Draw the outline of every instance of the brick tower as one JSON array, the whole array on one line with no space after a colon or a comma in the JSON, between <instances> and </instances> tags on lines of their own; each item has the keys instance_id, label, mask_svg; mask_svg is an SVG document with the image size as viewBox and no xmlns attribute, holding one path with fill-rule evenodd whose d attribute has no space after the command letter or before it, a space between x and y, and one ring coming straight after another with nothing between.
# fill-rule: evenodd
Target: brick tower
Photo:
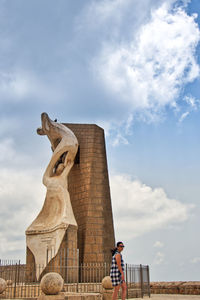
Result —
<instances>
[{"instance_id":1,"label":"brick tower","mask_svg":"<svg viewBox=\"0 0 200 300\"><path fill-rule=\"evenodd\" d=\"M114 247L115 242L112 211L108 173L106 153L105 145L104 130L96 125L86 124L72 124L68 123L63 125L65 125L73 131L79 142L79 152L75 163L69 175L68 182L68 188L73 209L78 226L78 237L79 259L79 263L106 262L111 262L111 256L110 249Z\"/></svg>"}]
</instances>

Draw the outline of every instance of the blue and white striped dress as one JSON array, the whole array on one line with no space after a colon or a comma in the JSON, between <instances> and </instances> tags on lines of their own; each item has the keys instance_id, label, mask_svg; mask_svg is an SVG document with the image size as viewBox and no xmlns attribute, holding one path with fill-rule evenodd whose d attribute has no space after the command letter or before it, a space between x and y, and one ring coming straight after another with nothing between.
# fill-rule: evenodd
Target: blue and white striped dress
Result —
<instances>
[{"instance_id":1,"label":"blue and white striped dress","mask_svg":"<svg viewBox=\"0 0 200 300\"><path fill-rule=\"evenodd\" d=\"M112 259L112 263L110 271L110 275L113 287L114 286L116 286L122 284L121 274L118 268L115 256L118 254L120 254L121 258L121 266L124 273L124 262L122 256L120 252L116 251L117 252L113 255Z\"/></svg>"}]
</instances>

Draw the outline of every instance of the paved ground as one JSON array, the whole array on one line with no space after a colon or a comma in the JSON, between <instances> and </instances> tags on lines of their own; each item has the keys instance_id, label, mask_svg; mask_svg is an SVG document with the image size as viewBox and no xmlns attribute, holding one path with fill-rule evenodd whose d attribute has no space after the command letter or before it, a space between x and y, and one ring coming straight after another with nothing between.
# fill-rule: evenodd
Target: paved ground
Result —
<instances>
[{"instance_id":1,"label":"paved ground","mask_svg":"<svg viewBox=\"0 0 200 300\"><path fill-rule=\"evenodd\" d=\"M143 298L132 298L128 300L149 300L147 299L152 300L198 300L196 299L200 300L200 295L170 295L162 294L164 295L158 294L152 294L150 298L146 296ZM8 300L14 300L12 299L5 299ZM14 299L17 300L23 300L21 299ZM2 297L1 299L3 300ZM29 300L31 299L30 297Z\"/></svg>"},{"instance_id":2,"label":"paved ground","mask_svg":"<svg viewBox=\"0 0 200 300\"><path fill-rule=\"evenodd\" d=\"M190 295L170 295L162 294L164 295L157 294L159 295L155 294L153 294L152 293L151 298L147 297L142 298L145 300L149 299L152 300L195 300L196 299L200 300L200 295L194 295L196 296Z\"/></svg>"}]
</instances>

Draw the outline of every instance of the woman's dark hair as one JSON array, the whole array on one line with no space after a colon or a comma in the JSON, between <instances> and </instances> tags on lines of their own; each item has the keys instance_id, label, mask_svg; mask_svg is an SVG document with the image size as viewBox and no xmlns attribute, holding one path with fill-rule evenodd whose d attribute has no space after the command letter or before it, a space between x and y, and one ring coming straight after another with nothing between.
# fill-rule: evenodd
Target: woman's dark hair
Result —
<instances>
[{"instance_id":1,"label":"woman's dark hair","mask_svg":"<svg viewBox=\"0 0 200 300\"><path fill-rule=\"evenodd\" d=\"M116 247L112 249L111 250L112 257L117 251L117 247Z\"/></svg>"},{"instance_id":2,"label":"woman's dark hair","mask_svg":"<svg viewBox=\"0 0 200 300\"><path fill-rule=\"evenodd\" d=\"M124 242L121 241L117 242L117 246L118 248L120 244L124 244L122 243Z\"/></svg>"},{"instance_id":3,"label":"woman's dark hair","mask_svg":"<svg viewBox=\"0 0 200 300\"><path fill-rule=\"evenodd\" d=\"M120 244L122 244L124 243L120 241L119 243L118 241L116 245L118 246L116 247L112 249L111 250L112 257L117 251L117 247L119 247Z\"/></svg>"}]
</instances>

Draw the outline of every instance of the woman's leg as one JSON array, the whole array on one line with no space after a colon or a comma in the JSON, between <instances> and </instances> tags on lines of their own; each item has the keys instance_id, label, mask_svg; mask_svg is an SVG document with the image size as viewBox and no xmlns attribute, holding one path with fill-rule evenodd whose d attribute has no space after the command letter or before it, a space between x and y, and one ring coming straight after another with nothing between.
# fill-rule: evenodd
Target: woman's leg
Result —
<instances>
[{"instance_id":1,"label":"woman's leg","mask_svg":"<svg viewBox=\"0 0 200 300\"><path fill-rule=\"evenodd\" d=\"M120 288L120 285L116 286L115 285L112 297L112 300L116 300L118 295L118 292Z\"/></svg>"},{"instance_id":2,"label":"woman's leg","mask_svg":"<svg viewBox=\"0 0 200 300\"><path fill-rule=\"evenodd\" d=\"M125 300L126 298L126 288L127 290L126 284L124 281L121 285L122 289L122 300Z\"/></svg>"}]
</instances>

